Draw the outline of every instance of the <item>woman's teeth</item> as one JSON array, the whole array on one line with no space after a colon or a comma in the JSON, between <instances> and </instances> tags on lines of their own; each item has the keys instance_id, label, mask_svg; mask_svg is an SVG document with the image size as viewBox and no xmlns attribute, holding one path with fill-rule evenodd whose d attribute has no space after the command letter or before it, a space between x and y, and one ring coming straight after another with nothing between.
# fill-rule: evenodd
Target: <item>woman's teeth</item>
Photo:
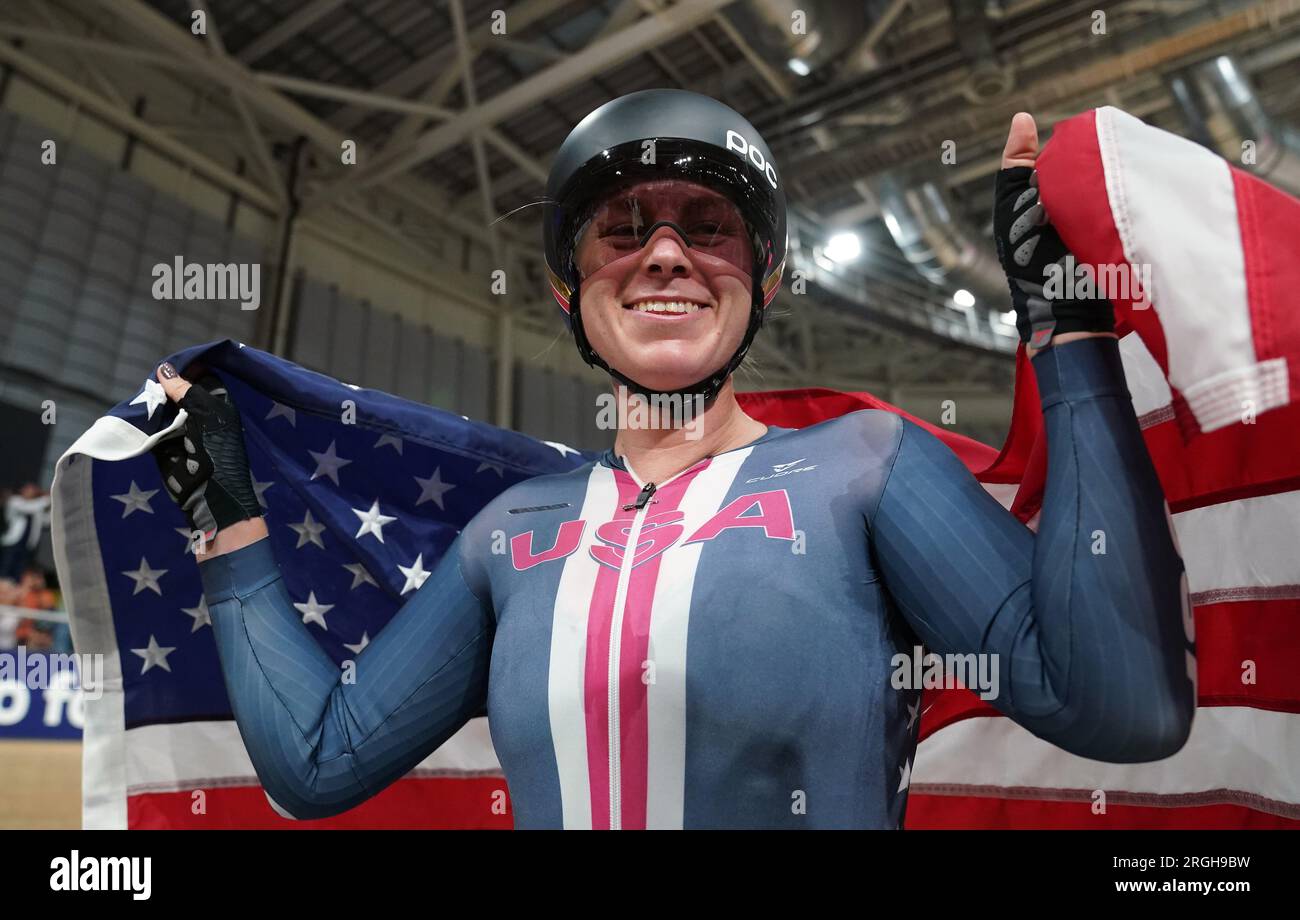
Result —
<instances>
[{"instance_id":1,"label":"woman's teeth","mask_svg":"<svg viewBox=\"0 0 1300 920\"><path fill-rule=\"evenodd\" d=\"M644 301L632 305L633 309L640 312L682 314L696 312L701 309L701 305L693 302L673 301Z\"/></svg>"}]
</instances>

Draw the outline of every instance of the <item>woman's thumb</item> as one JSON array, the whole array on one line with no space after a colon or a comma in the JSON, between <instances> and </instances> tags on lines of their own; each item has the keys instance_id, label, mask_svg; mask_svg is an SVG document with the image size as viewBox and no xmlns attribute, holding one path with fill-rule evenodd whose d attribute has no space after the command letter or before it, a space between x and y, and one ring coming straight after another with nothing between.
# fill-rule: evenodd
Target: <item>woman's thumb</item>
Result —
<instances>
[{"instance_id":1,"label":"woman's thumb","mask_svg":"<svg viewBox=\"0 0 1300 920\"><path fill-rule=\"evenodd\" d=\"M1013 117L1004 149L1000 168L1024 166L1034 167L1039 151L1039 141L1035 121L1029 113L1020 112Z\"/></svg>"},{"instance_id":2,"label":"woman's thumb","mask_svg":"<svg viewBox=\"0 0 1300 920\"><path fill-rule=\"evenodd\" d=\"M157 377L169 400L177 404L185 396L192 384L183 378L170 363L163 363L157 370Z\"/></svg>"}]
</instances>

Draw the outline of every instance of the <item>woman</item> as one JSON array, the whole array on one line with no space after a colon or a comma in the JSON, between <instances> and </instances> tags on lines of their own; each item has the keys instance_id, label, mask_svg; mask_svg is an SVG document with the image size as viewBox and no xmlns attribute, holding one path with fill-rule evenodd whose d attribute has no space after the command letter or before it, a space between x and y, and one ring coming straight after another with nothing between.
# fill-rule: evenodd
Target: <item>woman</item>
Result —
<instances>
[{"instance_id":1,"label":"woman","mask_svg":"<svg viewBox=\"0 0 1300 920\"><path fill-rule=\"evenodd\" d=\"M1034 733L1084 757L1124 762L1160 759L1180 749L1195 706L1182 571L1159 488L1126 391L1108 302L1046 302L1034 280L1066 253L1037 200L1033 119L1016 116L999 177L995 227L1025 342L1032 341L1050 448L1047 490L1037 536L1000 507L936 438L890 412L862 411L798 431L762 425L739 409L731 379L779 286L786 246L782 178L754 127L725 105L693 93L655 89L612 100L579 123L558 153L549 184L545 242L552 283L584 359L608 371L621 401L667 395L692 400L705 410L692 429L624 426L601 459L570 473L528 480L503 493L470 522L427 580L343 675L309 635L284 588L249 479L237 417L218 382L193 388L165 364L159 382L190 414L185 438L159 457L168 489L204 531L217 529L200 566L234 713L262 783L277 807L296 817L320 817L350 808L401 776L486 707L519 827L900 827L918 726L919 691L894 661L922 644L937 654L978 655L996 670L994 705ZM1110 551L1093 553L1098 530Z\"/></svg>"}]
</instances>

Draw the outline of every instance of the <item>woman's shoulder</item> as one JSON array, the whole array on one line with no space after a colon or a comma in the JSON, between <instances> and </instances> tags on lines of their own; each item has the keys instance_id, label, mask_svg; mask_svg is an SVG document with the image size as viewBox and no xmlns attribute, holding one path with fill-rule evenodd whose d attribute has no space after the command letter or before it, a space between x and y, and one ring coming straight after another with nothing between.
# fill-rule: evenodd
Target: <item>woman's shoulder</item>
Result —
<instances>
[{"instance_id":1,"label":"woman's shoulder","mask_svg":"<svg viewBox=\"0 0 1300 920\"><path fill-rule=\"evenodd\" d=\"M823 441L845 452L864 452L868 455L892 452L897 449L903 427L908 422L898 413L882 409L859 409L790 432L802 441Z\"/></svg>"}]
</instances>

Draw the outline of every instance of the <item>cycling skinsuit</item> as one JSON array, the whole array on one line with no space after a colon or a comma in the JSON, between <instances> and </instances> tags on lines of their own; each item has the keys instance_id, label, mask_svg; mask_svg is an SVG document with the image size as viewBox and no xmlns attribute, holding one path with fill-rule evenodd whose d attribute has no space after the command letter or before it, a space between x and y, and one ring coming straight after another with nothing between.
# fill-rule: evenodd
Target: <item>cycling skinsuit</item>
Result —
<instances>
[{"instance_id":1,"label":"cycling skinsuit","mask_svg":"<svg viewBox=\"0 0 1300 920\"><path fill-rule=\"evenodd\" d=\"M1090 339L1048 349L1034 359L1050 444L1047 485L1037 535L1004 509L937 438L893 413L866 409L801 430L774 428L749 445L712 456L648 490L612 452L574 471L527 480L498 496L467 525L427 580L357 658L352 682L318 646L292 605L266 539L200 565L233 710L258 775L274 804L298 818L322 817L352 807L400 777L485 708L518 827L900 827L919 724L919 688L898 685L896 658L921 645L938 655L985 653L999 670L996 708L1041 737L1081 756L1124 763L1168 757L1186 740L1194 706L1194 660L1185 582L1162 493L1132 408L1114 339Z\"/></svg>"}]
</instances>

